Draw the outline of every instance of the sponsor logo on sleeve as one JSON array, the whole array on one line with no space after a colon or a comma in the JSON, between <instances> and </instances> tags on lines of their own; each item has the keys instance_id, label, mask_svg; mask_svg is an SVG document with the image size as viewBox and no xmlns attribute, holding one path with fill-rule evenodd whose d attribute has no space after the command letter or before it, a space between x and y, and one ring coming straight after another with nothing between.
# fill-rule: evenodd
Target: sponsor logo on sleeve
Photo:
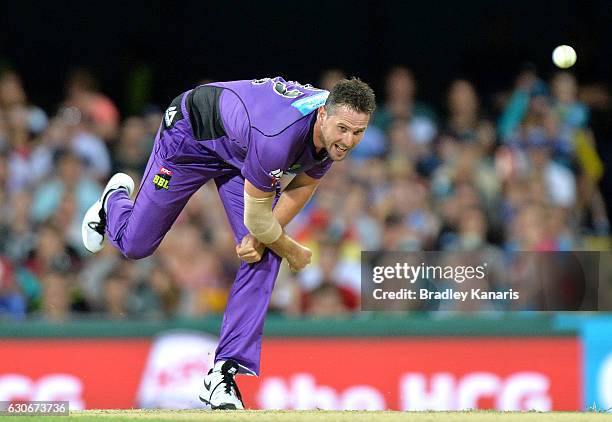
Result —
<instances>
[{"instance_id":1,"label":"sponsor logo on sleeve","mask_svg":"<svg viewBox=\"0 0 612 422\"><path fill-rule=\"evenodd\" d=\"M314 110L325 104L326 100L329 95L329 91L323 91L316 94L294 101L291 105L297 109L304 116L310 113Z\"/></svg>"}]
</instances>

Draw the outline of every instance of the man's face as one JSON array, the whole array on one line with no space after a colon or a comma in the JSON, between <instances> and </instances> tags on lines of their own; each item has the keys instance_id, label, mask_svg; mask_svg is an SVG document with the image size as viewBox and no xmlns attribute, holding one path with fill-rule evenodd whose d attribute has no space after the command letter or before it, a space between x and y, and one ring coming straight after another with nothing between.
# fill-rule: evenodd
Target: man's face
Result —
<instances>
[{"instance_id":1,"label":"man's face","mask_svg":"<svg viewBox=\"0 0 612 422\"><path fill-rule=\"evenodd\" d=\"M339 106L333 109L331 115L325 107L321 107L318 111L322 134L321 140L330 158L334 161L342 161L348 154L348 152L358 144L362 138L369 121L370 115L366 113L355 111L345 106Z\"/></svg>"}]
</instances>

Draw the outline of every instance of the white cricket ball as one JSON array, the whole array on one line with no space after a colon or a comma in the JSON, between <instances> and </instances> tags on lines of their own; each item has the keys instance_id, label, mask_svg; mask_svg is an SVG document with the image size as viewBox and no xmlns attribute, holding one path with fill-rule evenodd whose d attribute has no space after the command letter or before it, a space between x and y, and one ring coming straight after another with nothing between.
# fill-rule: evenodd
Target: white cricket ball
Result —
<instances>
[{"instance_id":1,"label":"white cricket ball","mask_svg":"<svg viewBox=\"0 0 612 422\"><path fill-rule=\"evenodd\" d=\"M552 54L552 59L555 65L560 68L566 69L574 65L577 59L577 55L575 50L571 46L567 45L560 45L555 48Z\"/></svg>"}]
</instances>

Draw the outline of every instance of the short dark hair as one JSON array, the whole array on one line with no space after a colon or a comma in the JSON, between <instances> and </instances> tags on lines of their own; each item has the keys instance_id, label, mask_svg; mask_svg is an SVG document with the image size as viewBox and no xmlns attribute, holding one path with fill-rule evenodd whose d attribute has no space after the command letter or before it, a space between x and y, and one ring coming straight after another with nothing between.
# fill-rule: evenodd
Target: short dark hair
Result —
<instances>
[{"instance_id":1,"label":"short dark hair","mask_svg":"<svg viewBox=\"0 0 612 422\"><path fill-rule=\"evenodd\" d=\"M376 107L375 94L371 87L366 83L355 77L350 79L344 79L340 81L332 88L326 101L325 106L329 113L333 114L336 107L341 106L346 106L355 111L372 115Z\"/></svg>"}]
</instances>

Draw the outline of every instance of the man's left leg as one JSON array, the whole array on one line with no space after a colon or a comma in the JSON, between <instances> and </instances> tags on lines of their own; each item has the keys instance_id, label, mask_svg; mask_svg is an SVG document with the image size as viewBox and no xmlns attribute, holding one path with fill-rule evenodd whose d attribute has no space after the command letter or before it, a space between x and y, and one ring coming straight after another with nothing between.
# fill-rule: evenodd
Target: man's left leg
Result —
<instances>
[{"instance_id":1,"label":"man's left leg","mask_svg":"<svg viewBox=\"0 0 612 422\"><path fill-rule=\"evenodd\" d=\"M232 286L224 314L220 336L220 341L216 351L214 366L204 378L204 388L199 396L201 400L211 405L212 409L242 409L244 405L233 376L239 373L255 375L259 375L261 346L264 322L270 298L282 259L270 251L266 251L259 262L251 264L242 262ZM249 233L243 222L243 203L244 179L239 175L230 175L215 178L218 190L235 237L236 243L240 243L243 237Z\"/></svg>"},{"instance_id":2,"label":"man's left leg","mask_svg":"<svg viewBox=\"0 0 612 422\"><path fill-rule=\"evenodd\" d=\"M220 340L215 357L215 362L222 362L230 359L236 361L240 366L240 373L259 375L261 346L264 322L273 288L279 271L282 259L267 249L258 263L248 264L242 261L232 286L223 319L220 336ZM249 232L243 222L243 210L244 180L240 175L219 177L215 179L220 197L224 205L237 245Z\"/></svg>"}]
</instances>

